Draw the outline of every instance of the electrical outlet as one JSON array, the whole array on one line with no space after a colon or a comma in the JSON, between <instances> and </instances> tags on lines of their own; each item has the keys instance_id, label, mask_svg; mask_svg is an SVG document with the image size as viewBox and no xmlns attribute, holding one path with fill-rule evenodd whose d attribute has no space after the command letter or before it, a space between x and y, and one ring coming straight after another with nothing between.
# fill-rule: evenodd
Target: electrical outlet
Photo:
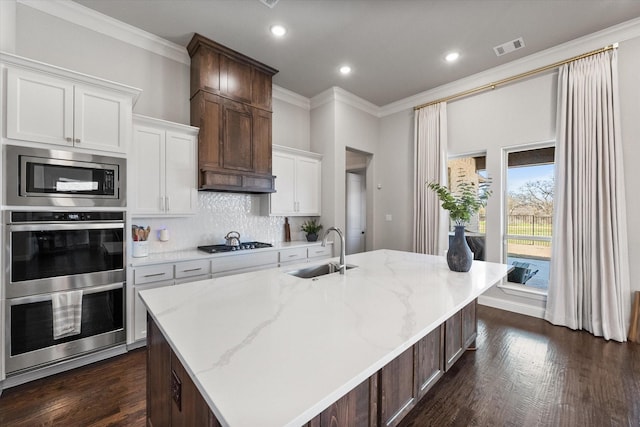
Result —
<instances>
[{"instance_id":1,"label":"electrical outlet","mask_svg":"<svg viewBox=\"0 0 640 427\"><path fill-rule=\"evenodd\" d=\"M389 221L388 222L392 221L392 215L390 214L386 214L385 217L385 221Z\"/></svg>"}]
</instances>

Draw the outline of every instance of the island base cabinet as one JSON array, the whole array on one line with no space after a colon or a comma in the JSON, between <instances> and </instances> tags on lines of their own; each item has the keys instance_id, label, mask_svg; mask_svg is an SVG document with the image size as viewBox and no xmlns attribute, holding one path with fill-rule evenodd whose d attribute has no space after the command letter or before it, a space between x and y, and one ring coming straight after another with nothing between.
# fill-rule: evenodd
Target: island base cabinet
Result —
<instances>
[{"instance_id":1,"label":"island base cabinet","mask_svg":"<svg viewBox=\"0 0 640 427\"><path fill-rule=\"evenodd\" d=\"M198 426L219 427L220 424L209 408L181 363L173 352L159 329L149 316L147 316L147 427L163 427L168 426L175 427Z\"/></svg>"},{"instance_id":2,"label":"island base cabinet","mask_svg":"<svg viewBox=\"0 0 640 427\"><path fill-rule=\"evenodd\" d=\"M445 323L445 371L449 370L457 360L461 357L465 350L471 346L475 347L474 343L477 336L477 325L476 308L477 300L474 300L450 318Z\"/></svg>"},{"instance_id":3,"label":"island base cabinet","mask_svg":"<svg viewBox=\"0 0 640 427\"><path fill-rule=\"evenodd\" d=\"M477 335L476 301L474 300L367 379L331 405L303 426L308 427L373 427L396 426L443 375L475 340ZM213 413L152 319L147 316L147 426L203 426L216 427L220 425Z\"/></svg>"},{"instance_id":4,"label":"island base cabinet","mask_svg":"<svg viewBox=\"0 0 640 427\"><path fill-rule=\"evenodd\" d=\"M377 378L377 374L362 383L326 409L310 421L306 427L373 427L377 426L377 395L378 391Z\"/></svg>"},{"instance_id":5,"label":"island base cabinet","mask_svg":"<svg viewBox=\"0 0 640 427\"><path fill-rule=\"evenodd\" d=\"M166 426L170 424L171 420L170 393L170 380L171 350L166 340L154 322L153 322L147 314L147 426L152 427Z\"/></svg>"},{"instance_id":6,"label":"island base cabinet","mask_svg":"<svg viewBox=\"0 0 640 427\"><path fill-rule=\"evenodd\" d=\"M415 344L414 351L416 361L415 365L416 373L415 372L418 389L418 399L422 398L427 392L444 374L444 358L443 354L444 342L444 327L441 325L434 330Z\"/></svg>"},{"instance_id":7,"label":"island base cabinet","mask_svg":"<svg viewBox=\"0 0 640 427\"><path fill-rule=\"evenodd\" d=\"M400 421L415 405L417 401L417 384L415 374L415 346L406 350L400 355L385 366L379 371L380 383L380 424L383 426L396 426Z\"/></svg>"}]
</instances>

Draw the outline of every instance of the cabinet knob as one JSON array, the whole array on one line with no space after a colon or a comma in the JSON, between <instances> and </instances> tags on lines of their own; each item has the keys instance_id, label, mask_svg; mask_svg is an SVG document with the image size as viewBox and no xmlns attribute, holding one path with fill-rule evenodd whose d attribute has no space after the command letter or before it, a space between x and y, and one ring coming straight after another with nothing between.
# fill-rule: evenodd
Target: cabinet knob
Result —
<instances>
[{"instance_id":1,"label":"cabinet knob","mask_svg":"<svg viewBox=\"0 0 640 427\"><path fill-rule=\"evenodd\" d=\"M70 137L66 137L65 139L67 142L71 142L74 140Z\"/></svg>"},{"instance_id":2,"label":"cabinet knob","mask_svg":"<svg viewBox=\"0 0 640 427\"><path fill-rule=\"evenodd\" d=\"M73 141L76 143L80 143L82 141L78 138L77 138Z\"/></svg>"}]
</instances>

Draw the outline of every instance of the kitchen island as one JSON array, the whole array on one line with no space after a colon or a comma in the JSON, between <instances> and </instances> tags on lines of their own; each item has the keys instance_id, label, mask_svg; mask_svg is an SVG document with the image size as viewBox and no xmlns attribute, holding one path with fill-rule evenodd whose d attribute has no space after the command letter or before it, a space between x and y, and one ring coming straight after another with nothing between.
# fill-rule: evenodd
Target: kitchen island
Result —
<instances>
[{"instance_id":1,"label":"kitchen island","mask_svg":"<svg viewBox=\"0 0 640 427\"><path fill-rule=\"evenodd\" d=\"M324 425L334 418L346 425L395 425L475 338L475 299L507 274L508 265L475 261L469 273L450 272L445 258L390 250L379 250L347 256L347 263L358 266L341 275L336 272L316 279L302 279L288 274L295 266L260 271L140 292L149 313L148 370L148 416L153 425L173 419L179 425L181 415L200 417L198 421L231 426L277 426Z\"/></svg>"}]
</instances>

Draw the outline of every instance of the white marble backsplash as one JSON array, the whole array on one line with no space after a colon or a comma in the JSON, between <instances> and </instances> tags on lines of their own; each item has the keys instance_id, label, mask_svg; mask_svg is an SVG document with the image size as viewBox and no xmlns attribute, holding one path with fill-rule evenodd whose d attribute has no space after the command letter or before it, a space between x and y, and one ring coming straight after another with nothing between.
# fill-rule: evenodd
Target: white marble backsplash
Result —
<instances>
[{"instance_id":1,"label":"white marble backsplash","mask_svg":"<svg viewBox=\"0 0 640 427\"><path fill-rule=\"evenodd\" d=\"M240 232L240 241L260 241L274 244L284 242L284 217L276 216L269 216L261 212L262 203L268 203L268 195L261 195L209 192L198 192L198 213L194 216L178 218L152 218L136 217L132 218L132 224L151 227L151 232L149 238L149 253L157 253L193 249L199 245L218 244L224 244L226 234L231 231ZM305 240L305 233L300 230L300 226L309 217L289 217L292 241ZM169 240L165 242L159 240L159 230L164 228L168 230Z\"/></svg>"}]
</instances>

